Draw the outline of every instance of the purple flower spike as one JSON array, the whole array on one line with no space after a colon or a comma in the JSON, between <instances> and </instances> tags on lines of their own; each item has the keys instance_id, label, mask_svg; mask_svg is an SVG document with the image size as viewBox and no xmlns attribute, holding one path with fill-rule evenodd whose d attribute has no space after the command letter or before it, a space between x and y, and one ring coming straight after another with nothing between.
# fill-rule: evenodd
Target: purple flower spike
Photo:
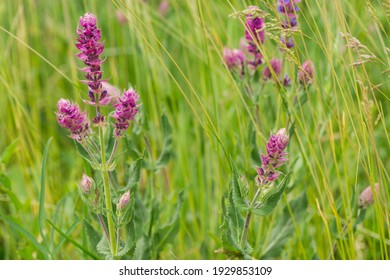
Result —
<instances>
[{"instance_id":1,"label":"purple flower spike","mask_svg":"<svg viewBox=\"0 0 390 280\"><path fill-rule=\"evenodd\" d=\"M76 56L82 60L87 67L81 69L85 74L86 81L81 81L89 85L89 96L91 101L88 104L99 106L107 104L109 102L109 98L102 89L102 79L103 73L101 70L101 64L105 61L100 58L100 54L103 52L104 48L103 42L100 42L101 36L101 31L97 26L97 21L96 16L90 13L86 13L83 17L80 18L79 27L77 30L78 39L75 45L80 52Z\"/></svg>"},{"instance_id":2,"label":"purple flower spike","mask_svg":"<svg viewBox=\"0 0 390 280\"><path fill-rule=\"evenodd\" d=\"M129 122L134 118L138 111L138 106L137 104L139 97L134 89L130 89L124 92L123 96L119 99L119 103L116 104L115 107L116 110L113 116L116 120L115 127L114 136L118 138L122 136L129 126Z\"/></svg>"},{"instance_id":3,"label":"purple flower spike","mask_svg":"<svg viewBox=\"0 0 390 280\"><path fill-rule=\"evenodd\" d=\"M299 10L297 3L301 2L301 0L278 0L278 8L277 8L279 13L283 14L283 15L291 18L295 18L296 16L296 14Z\"/></svg>"},{"instance_id":4,"label":"purple flower spike","mask_svg":"<svg viewBox=\"0 0 390 280\"><path fill-rule=\"evenodd\" d=\"M269 63L274 72L276 76L277 77L278 77L282 69L282 65L280 60L276 58L272 59L271 59L270 63ZM267 65L264 70L263 73L263 79L265 80L269 80L273 78L273 74L271 70Z\"/></svg>"},{"instance_id":5,"label":"purple flower spike","mask_svg":"<svg viewBox=\"0 0 390 280\"><path fill-rule=\"evenodd\" d=\"M64 99L60 99L57 104L58 110L56 114L58 122L61 126L69 130L70 134L70 137L81 143L90 133L90 121L87 119L86 112L81 112L81 111L77 104L71 104L69 100Z\"/></svg>"},{"instance_id":6,"label":"purple flower spike","mask_svg":"<svg viewBox=\"0 0 390 280\"><path fill-rule=\"evenodd\" d=\"M244 62L245 58L244 53L242 50L238 50L238 49L231 50L228 48L224 48L223 53L224 59L227 66L230 71L234 72L238 72L241 76L244 75Z\"/></svg>"},{"instance_id":7,"label":"purple flower spike","mask_svg":"<svg viewBox=\"0 0 390 280\"><path fill-rule=\"evenodd\" d=\"M281 172L275 170L284 164L288 161L288 154L284 151L289 143L289 137L285 129L280 129L274 136L272 133L267 144L266 149L266 154L261 154L262 166L256 168L258 174L257 179L257 183L260 185L264 185L274 181L280 176Z\"/></svg>"},{"instance_id":8,"label":"purple flower spike","mask_svg":"<svg viewBox=\"0 0 390 280\"><path fill-rule=\"evenodd\" d=\"M251 14L248 14L246 18L246 23L247 27L245 33L245 37L248 43L247 49L249 53L253 56L253 60L248 62L251 68L255 68L262 63L262 59L263 57L258 47L259 44L263 44L265 40L264 19ZM247 9L252 10L258 9L256 6L251 6Z\"/></svg>"},{"instance_id":9,"label":"purple flower spike","mask_svg":"<svg viewBox=\"0 0 390 280\"><path fill-rule=\"evenodd\" d=\"M299 10L297 3L301 2L301 0L278 0L277 5L277 9L278 11L283 17L284 18L282 22L282 28L287 29L292 29L296 28L298 24L297 17L298 17L297 13ZM281 42L288 48L293 48L294 44L292 38L285 37L281 37Z\"/></svg>"}]
</instances>

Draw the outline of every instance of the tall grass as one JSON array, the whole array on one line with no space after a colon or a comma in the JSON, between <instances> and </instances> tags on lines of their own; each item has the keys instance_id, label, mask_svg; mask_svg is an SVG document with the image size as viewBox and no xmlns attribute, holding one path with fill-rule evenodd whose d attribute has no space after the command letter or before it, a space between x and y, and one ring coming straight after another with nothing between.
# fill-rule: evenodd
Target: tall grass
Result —
<instances>
[{"instance_id":1,"label":"tall grass","mask_svg":"<svg viewBox=\"0 0 390 280\"><path fill-rule=\"evenodd\" d=\"M270 131L286 126L287 118L282 97L286 97L290 108L297 90L296 73L301 62L311 58L316 68L315 84L309 89L307 104L294 107L295 133L291 138L289 152L291 160L295 161L290 185L280 204L287 205L302 192L307 194L308 205L303 219L294 221L294 230L276 258L293 259L331 258L350 259L390 259L390 136L390 108L389 3L380 0L332 1L320 0L302 1L299 21L300 31L294 37L296 46L288 64L293 82L292 89L282 93L271 83L266 85L260 108L260 122L256 123L252 107L245 101L244 94L223 63L222 47L237 47L245 28L241 20L228 17L231 13L245 9L249 5L256 5L270 13L270 19L276 18L275 1L233 1L171 0L168 12L164 17L158 13L158 1L124 0L102 1L61 1L5 0L0 3L0 132L0 154L15 140L15 148L9 161L1 163L0 200L0 259L34 259L38 258L75 259L92 258L85 251L77 249L74 242L81 246L86 243L87 233L82 226L88 212L77 195L77 184L86 165L76 154L73 143L57 124L54 113L57 100L62 97L77 100L86 95L77 66L81 67L75 56L76 50L74 45L76 25L80 16L89 11L97 15L105 40L107 60L102 68L112 85L126 85L128 80L139 91L142 102L144 139L135 139L137 135L129 133L130 141L137 141L149 149L151 158L157 159L163 145L161 115L165 112L172 125L174 154L168 166L157 172L144 171L140 188L143 196L152 195L165 206L160 218L168 220L175 210L176 195L181 188L186 191L179 232L174 244L159 256L164 259L214 259L224 257L213 252L219 247L219 228L221 221L221 202L228 187L230 174L229 157L233 159L241 173L252 184L256 173L251 157L252 131L255 127L258 151L262 150ZM254 240L255 247L254 256L263 256L274 237L272 230L282 212L282 207L268 218L252 221L248 239ZM367 186L378 182L380 187L373 206L368 209L364 221L354 230L351 223L356 217L356 206L359 193ZM280 55L279 50L268 37L263 49L265 59ZM40 204L42 170L46 175L44 205ZM127 22L120 25L115 14L119 10L126 16ZM44 146L53 137L44 166ZM10 188L4 180L5 175L10 179ZM50 223L65 234L60 234ZM51 237L43 240L42 235Z\"/></svg>"}]
</instances>

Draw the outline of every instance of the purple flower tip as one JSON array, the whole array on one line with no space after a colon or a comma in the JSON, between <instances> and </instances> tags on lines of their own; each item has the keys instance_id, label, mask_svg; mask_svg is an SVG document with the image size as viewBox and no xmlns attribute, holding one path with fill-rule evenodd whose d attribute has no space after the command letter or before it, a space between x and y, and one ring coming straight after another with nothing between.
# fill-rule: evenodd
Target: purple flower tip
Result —
<instances>
[{"instance_id":1,"label":"purple flower tip","mask_svg":"<svg viewBox=\"0 0 390 280\"><path fill-rule=\"evenodd\" d=\"M258 47L259 44L263 44L265 40L264 19L256 16L252 14L248 14L246 18L246 24L245 37L248 43L247 49L249 53L253 56L253 60L248 62L250 67L255 68L262 63L262 55ZM247 10L258 9L256 6L250 6Z\"/></svg>"},{"instance_id":2,"label":"purple flower tip","mask_svg":"<svg viewBox=\"0 0 390 280\"><path fill-rule=\"evenodd\" d=\"M60 99L57 104L58 110L56 113L58 123L63 127L69 130L71 138L75 139L76 141L81 142L90 134L90 121L87 119L86 112L81 112L81 111L77 104L71 104L69 100L64 99Z\"/></svg>"},{"instance_id":3,"label":"purple flower tip","mask_svg":"<svg viewBox=\"0 0 390 280\"><path fill-rule=\"evenodd\" d=\"M78 37L75 45L80 52L77 57L82 60L87 67L83 68L82 70L85 74L86 81L82 81L87 84L88 84L90 92L89 96L92 103L102 105L104 105L102 94L102 79L103 73L101 70L101 65L103 61L100 56L104 49L104 44L100 42L101 36L101 30L97 26L97 21L96 16L91 13L86 13L84 16L80 18L79 25L77 32Z\"/></svg>"},{"instance_id":4,"label":"purple flower tip","mask_svg":"<svg viewBox=\"0 0 390 280\"><path fill-rule=\"evenodd\" d=\"M269 140L266 147L266 154L261 154L262 166L256 168L258 174L257 179L257 183L261 186L274 181L280 176L281 172L277 171L276 169L286 163L288 159L288 154L284 151L289 143L289 136L287 133L285 128L281 128L275 135L271 133Z\"/></svg>"},{"instance_id":5,"label":"purple flower tip","mask_svg":"<svg viewBox=\"0 0 390 280\"><path fill-rule=\"evenodd\" d=\"M291 18L296 17L296 12L300 11L299 10L297 3L301 2L301 0L278 0L277 9L279 13L283 14L283 15Z\"/></svg>"},{"instance_id":6,"label":"purple flower tip","mask_svg":"<svg viewBox=\"0 0 390 280\"><path fill-rule=\"evenodd\" d=\"M264 68L263 73L263 79L268 80L272 79L273 75L273 74L271 70L272 69L275 75L278 76L279 76L280 73L282 68L282 65L280 60L276 58L272 59L271 59L270 63L271 69L268 66L268 65Z\"/></svg>"},{"instance_id":7,"label":"purple flower tip","mask_svg":"<svg viewBox=\"0 0 390 280\"><path fill-rule=\"evenodd\" d=\"M119 98L119 102L115 106L115 112L112 116L116 119L114 135L116 137L121 137L126 130L129 126L129 122L134 118L138 111L138 106L137 104L139 97L137 93L134 89L130 89L125 91L122 97Z\"/></svg>"},{"instance_id":8,"label":"purple flower tip","mask_svg":"<svg viewBox=\"0 0 390 280\"><path fill-rule=\"evenodd\" d=\"M299 69L298 74L298 81L302 84L308 84L312 83L314 76L315 72L315 68L313 62L309 60L306 60L302 65L301 69Z\"/></svg>"}]
</instances>

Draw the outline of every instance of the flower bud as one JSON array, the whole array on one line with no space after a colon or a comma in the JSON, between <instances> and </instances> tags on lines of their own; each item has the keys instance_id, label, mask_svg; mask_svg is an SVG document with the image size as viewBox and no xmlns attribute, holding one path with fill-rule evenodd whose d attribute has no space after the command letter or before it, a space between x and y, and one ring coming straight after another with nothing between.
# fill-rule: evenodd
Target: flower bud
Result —
<instances>
[{"instance_id":1,"label":"flower bud","mask_svg":"<svg viewBox=\"0 0 390 280\"><path fill-rule=\"evenodd\" d=\"M94 181L93 179L85 174L84 173L80 182L80 186L82 191L86 194L90 194L91 190L91 187L93 187Z\"/></svg>"},{"instance_id":2,"label":"flower bud","mask_svg":"<svg viewBox=\"0 0 390 280\"><path fill-rule=\"evenodd\" d=\"M366 208L374 203L374 200L371 186L369 186L365 188L360 195L359 200L359 207L362 208ZM374 186L374 190L377 192L379 189L379 185L377 182Z\"/></svg>"},{"instance_id":3,"label":"flower bud","mask_svg":"<svg viewBox=\"0 0 390 280\"><path fill-rule=\"evenodd\" d=\"M120 211L124 210L129 203L130 199L130 191L125 192L121 197L120 196L119 203L117 205L118 210Z\"/></svg>"}]
</instances>

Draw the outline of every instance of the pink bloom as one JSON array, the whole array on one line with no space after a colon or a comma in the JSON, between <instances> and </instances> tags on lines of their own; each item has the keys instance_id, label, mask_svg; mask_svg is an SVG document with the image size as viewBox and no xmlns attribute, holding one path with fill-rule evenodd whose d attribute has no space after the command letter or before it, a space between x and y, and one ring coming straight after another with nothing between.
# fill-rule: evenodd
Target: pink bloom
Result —
<instances>
[{"instance_id":1,"label":"pink bloom","mask_svg":"<svg viewBox=\"0 0 390 280\"><path fill-rule=\"evenodd\" d=\"M90 13L86 13L83 17L80 18L80 26L77 30L77 34L78 36L76 46L80 53L77 54L77 57L82 60L87 67L83 68L82 71L85 72L86 81L81 81L89 85L89 97L91 101L87 104L96 105L104 105L108 103L107 92L102 89L102 79L103 73L101 70L101 65L103 61L100 57L104 49L104 45L101 41L101 31L97 26L97 21L96 16Z\"/></svg>"},{"instance_id":2,"label":"pink bloom","mask_svg":"<svg viewBox=\"0 0 390 280\"><path fill-rule=\"evenodd\" d=\"M248 43L247 47L249 54L251 54L253 58L252 60L248 62L253 68L255 68L262 63L262 55L258 46L259 44L263 44L265 40L264 19L251 14L248 14L246 18L246 23L247 27L245 31L245 37ZM251 6L247 9L254 10L259 9L255 6Z\"/></svg>"},{"instance_id":3,"label":"pink bloom","mask_svg":"<svg viewBox=\"0 0 390 280\"><path fill-rule=\"evenodd\" d=\"M257 183L260 185L264 185L270 182L274 181L280 176L281 172L275 170L287 162L288 158L288 154L284 151L287 146L289 142L289 136L284 128L278 131L275 135L272 132L266 147L266 154L261 154L262 166L256 168L258 174L257 179Z\"/></svg>"},{"instance_id":4,"label":"pink bloom","mask_svg":"<svg viewBox=\"0 0 390 280\"><path fill-rule=\"evenodd\" d=\"M361 208L365 208L373 204L374 202L374 200L371 186L367 186L362 192L359 198L359 207ZM378 192L379 188L379 184L377 183L376 183L373 188L375 192Z\"/></svg>"},{"instance_id":5,"label":"pink bloom","mask_svg":"<svg viewBox=\"0 0 390 280\"><path fill-rule=\"evenodd\" d=\"M314 77L315 71L314 65L312 61L308 60L302 64L302 66L300 70L299 68L298 75L298 81L302 84L308 84L312 83Z\"/></svg>"},{"instance_id":6,"label":"pink bloom","mask_svg":"<svg viewBox=\"0 0 390 280\"><path fill-rule=\"evenodd\" d=\"M224 59L227 66L229 70L233 72L238 70L241 76L242 75L244 74L244 61L245 59L243 51L237 49L231 50L228 48L224 48L223 53Z\"/></svg>"},{"instance_id":7,"label":"pink bloom","mask_svg":"<svg viewBox=\"0 0 390 280\"><path fill-rule=\"evenodd\" d=\"M274 73L277 76L275 77L279 76L279 75L281 71L282 65L280 60L276 58L272 59L271 59L270 63L269 63L274 72L272 73L270 69L267 65L263 71L263 79L268 80L272 79L273 78L273 73Z\"/></svg>"},{"instance_id":8,"label":"pink bloom","mask_svg":"<svg viewBox=\"0 0 390 280\"><path fill-rule=\"evenodd\" d=\"M69 100L64 99L60 99L57 104L58 110L56 114L58 122L61 126L69 130L71 138L75 139L76 141L81 142L90 134L90 122L86 116L86 112L81 112L81 111L77 104L71 104Z\"/></svg>"},{"instance_id":9,"label":"pink bloom","mask_svg":"<svg viewBox=\"0 0 390 280\"><path fill-rule=\"evenodd\" d=\"M134 119L134 118L138 111L138 106L137 104L139 97L134 89L130 89L124 92L123 97L119 98L119 102L115 106L116 111L112 116L116 119L114 135L116 137L121 137L126 130L129 126L130 120Z\"/></svg>"}]
</instances>

